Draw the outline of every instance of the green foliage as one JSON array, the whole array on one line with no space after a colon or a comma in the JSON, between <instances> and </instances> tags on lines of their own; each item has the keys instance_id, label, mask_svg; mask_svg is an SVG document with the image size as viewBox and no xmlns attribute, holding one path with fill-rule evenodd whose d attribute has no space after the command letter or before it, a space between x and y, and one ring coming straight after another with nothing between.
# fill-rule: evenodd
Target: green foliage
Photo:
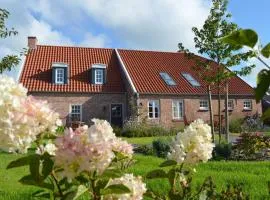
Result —
<instances>
[{"instance_id":1,"label":"green foliage","mask_svg":"<svg viewBox=\"0 0 270 200\"><path fill-rule=\"evenodd\" d=\"M171 140L170 138L161 139L161 138L157 140L154 140L152 143L155 154L159 157L165 158L170 150L170 146Z\"/></svg>"},{"instance_id":2,"label":"green foliage","mask_svg":"<svg viewBox=\"0 0 270 200\"><path fill-rule=\"evenodd\" d=\"M191 28L195 35L194 40L195 44L195 48L198 49L198 53L209 58L211 61L204 59L200 59L192 54L186 49L185 49L181 43L179 45L180 50L186 51L190 57L196 61L196 66L194 67L200 74L203 79L210 83L219 83L223 81L236 74L245 75L251 71L251 69L255 67L254 65L248 65L241 68L241 70L233 72L226 70L230 67L239 65L241 63L247 61L251 57L255 56L253 51L248 51L244 53L238 51L239 46L234 43L225 43L219 39L226 37L227 41L231 38L226 36L238 30L238 26L234 23L230 21L231 15L227 11L228 0L212 0L213 4L209 15L201 29L195 27ZM220 65L219 67L215 66L213 61Z\"/></svg>"},{"instance_id":3,"label":"green foliage","mask_svg":"<svg viewBox=\"0 0 270 200\"><path fill-rule=\"evenodd\" d=\"M234 119L230 121L229 126L229 131L232 133L241 133L242 129L242 126L244 122L244 119L242 118L237 118L239 119Z\"/></svg>"},{"instance_id":4,"label":"green foliage","mask_svg":"<svg viewBox=\"0 0 270 200\"><path fill-rule=\"evenodd\" d=\"M113 132L114 132L116 136L121 137L122 135L122 128L118 126L112 126L113 130Z\"/></svg>"},{"instance_id":5,"label":"green foliage","mask_svg":"<svg viewBox=\"0 0 270 200\"><path fill-rule=\"evenodd\" d=\"M255 44L259 43L258 42L258 36L256 32L250 29L247 29L243 30L235 31L222 38L221 41L225 44L233 45L237 45L241 47L246 46L251 48L253 49L248 51L248 52L252 51L254 56L263 64L269 69L264 69L259 72L257 79L257 86L255 90L255 94L257 102L259 102L268 90L269 89L270 81L269 76L270 72L270 66L265 62L264 62L260 56L260 54L266 58L270 58L270 43L269 43L264 47L261 50L257 51L257 49L254 49Z\"/></svg>"},{"instance_id":6,"label":"green foliage","mask_svg":"<svg viewBox=\"0 0 270 200\"><path fill-rule=\"evenodd\" d=\"M269 89L270 83L270 70L269 70L264 69L260 71L257 76L257 86L255 90L255 94L256 100L258 103Z\"/></svg>"},{"instance_id":7,"label":"green foliage","mask_svg":"<svg viewBox=\"0 0 270 200\"><path fill-rule=\"evenodd\" d=\"M230 158L232 151L232 145L230 142L229 144L225 143L220 143L222 144L217 144L215 145L213 158L215 160L228 160Z\"/></svg>"},{"instance_id":8,"label":"green foliage","mask_svg":"<svg viewBox=\"0 0 270 200\"><path fill-rule=\"evenodd\" d=\"M242 133L237 141L233 147L232 156L233 159L240 160L261 160L268 159L269 157L268 152L269 154L268 150L270 147L270 137L268 136L264 136L260 134L256 133Z\"/></svg>"},{"instance_id":9,"label":"green foliage","mask_svg":"<svg viewBox=\"0 0 270 200\"><path fill-rule=\"evenodd\" d=\"M13 35L17 35L19 33L12 28L10 31L6 26L6 20L8 19L9 13L7 10L3 9L0 8L0 38L4 38L2 39L9 37ZM20 60L20 58L16 55L7 55L0 60L0 74L7 70L9 71L15 66L19 64Z\"/></svg>"},{"instance_id":10,"label":"green foliage","mask_svg":"<svg viewBox=\"0 0 270 200\"><path fill-rule=\"evenodd\" d=\"M161 136L165 136L176 135L176 134L178 131L178 129L167 129L161 126L157 125L155 125L155 126L144 123L139 123L135 122L137 123L126 123L123 128L122 132L122 136L127 137L146 137Z\"/></svg>"},{"instance_id":11,"label":"green foliage","mask_svg":"<svg viewBox=\"0 0 270 200\"><path fill-rule=\"evenodd\" d=\"M135 153L139 153L145 155L154 155L154 150L152 144L144 144L142 145L138 145L135 149L134 147L134 151Z\"/></svg>"},{"instance_id":12,"label":"green foliage","mask_svg":"<svg viewBox=\"0 0 270 200\"><path fill-rule=\"evenodd\" d=\"M264 57L269 58L270 56L270 43L268 43L261 51L261 53Z\"/></svg>"},{"instance_id":13,"label":"green foliage","mask_svg":"<svg viewBox=\"0 0 270 200\"><path fill-rule=\"evenodd\" d=\"M128 189L125 185L119 184L115 184L117 185L110 185L104 189L102 191L101 189L101 193L102 195L113 194L121 194L130 193L129 187Z\"/></svg>"},{"instance_id":14,"label":"green foliage","mask_svg":"<svg viewBox=\"0 0 270 200\"><path fill-rule=\"evenodd\" d=\"M170 166L174 166L178 163L176 161L172 160L167 160L165 161L158 166L161 167L165 167Z\"/></svg>"},{"instance_id":15,"label":"green foliage","mask_svg":"<svg viewBox=\"0 0 270 200\"><path fill-rule=\"evenodd\" d=\"M222 38L221 41L224 41L222 42L226 43L237 46L237 47L239 46L240 48L244 46L248 46L248 47L252 48L257 44L258 40L258 36L256 32L250 29L240 29L240 30L232 32L232 33Z\"/></svg>"}]
</instances>

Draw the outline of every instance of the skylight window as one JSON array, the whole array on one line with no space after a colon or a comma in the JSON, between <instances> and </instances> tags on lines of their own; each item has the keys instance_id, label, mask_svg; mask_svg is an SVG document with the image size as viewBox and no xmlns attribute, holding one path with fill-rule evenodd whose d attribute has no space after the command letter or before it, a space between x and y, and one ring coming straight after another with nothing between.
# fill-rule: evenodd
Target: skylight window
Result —
<instances>
[{"instance_id":1,"label":"skylight window","mask_svg":"<svg viewBox=\"0 0 270 200\"><path fill-rule=\"evenodd\" d=\"M187 73L181 73L188 82L194 87L200 87L201 86L199 82L196 80L194 78L191 74Z\"/></svg>"},{"instance_id":2,"label":"skylight window","mask_svg":"<svg viewBox=\"0 0 270 200\"><path fill-rule=\"evenodd\" d=\"M175 81L167 74L169 73L161 72L160 75L167 85L173 86L176 85Z\"/></svg>"}]
</instances>

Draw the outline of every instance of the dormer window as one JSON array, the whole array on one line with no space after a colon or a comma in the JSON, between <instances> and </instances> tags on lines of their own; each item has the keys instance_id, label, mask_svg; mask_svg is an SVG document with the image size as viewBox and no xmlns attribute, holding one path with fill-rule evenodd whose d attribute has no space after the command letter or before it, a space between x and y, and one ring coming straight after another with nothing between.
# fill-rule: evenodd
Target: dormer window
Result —
<instances>
[{"instance_id":1,"label":"dormer window","mask_svg":"<svg viewBox=\"0 0 270 200\"><path fill-rule=\"evenodd\" d=\"M64 69L62 68L56 68L55 71L55 83L58 84L64 84Z\"/></svg>"},{"instance_id":2,"label":"dormer window","mask_svg":"<svg viewBox=\"0 0 270 200\"><path fill-rule=\"evenodd\" d=\"M91 83L94 84L105 84L106 82L106 65L104 64L93 64L91 70L91 77L92 79Z\"/></svg>"},{"instance_id":3,"label":"dormer window","mask_svg":"<svg viewBox=\"0 0 270 200\"><path fill-rule=\"evenodd\" d=\"M95 84L103 84L103 75L104 77L103 69L95 69Z\"/></svg>"},{"instance_id":4,"label":"dormer window","mask_svg":"<svg viewBox=\"0 0 270 200\"><path fill-rule=\"evenodd\" d=\"M68 65L65 63L53 63L52 66L52 82L55 84L67 84L68 78Z\"/></svg>"}]
</instances>

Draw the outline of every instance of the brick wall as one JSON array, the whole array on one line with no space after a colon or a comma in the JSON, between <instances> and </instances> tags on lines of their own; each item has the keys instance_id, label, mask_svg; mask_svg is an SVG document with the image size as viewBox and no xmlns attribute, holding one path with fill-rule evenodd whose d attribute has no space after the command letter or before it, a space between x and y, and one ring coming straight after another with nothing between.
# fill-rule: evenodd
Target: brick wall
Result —
<instances>
[{"instance_id":1,"label":"brick wall","mask_svg":"<svg viewBox=\"0 0 270 200\"><path fill-rule=\"evenodd\" d=\"M199 103L200 99L206 99L207 101L207 96L177 96L173 95L173 96L167 95L169 96L163 95L140 95L139 102L141 106L140 111L144 114L141 116L141 120L145 120L150 123L157 124L161 124L167 127L184 126L184 120L173 120L172 115L172 100L184 100L184 113L188 122L192 121L198 118L200 118L205 121L209 122L209 111L199 111ZM246 99L251 99L251 97L244 97L246 96L240 97L232 96L228 99L233 99L234 103L234 107L233 111L229 112L229 119L239 118L243 117L247 115L255 114L257 111L260 115L262 113L261 104L256 104L256 100L252 99L252 111L243 111L243 101ZM159 100L160 106L160 117L157 119L149 119L148 116L148 108L147 108L149 100ZM212 105L213 107L213 114L216 115L218 114L218 102L217 98L213 97ZM225 114L224 109L224 99L221 102L221 110L223 115Z\"/></svg>"},{"instance_id":2,"label":"brick wall","mask_svg":"<svg viewBox=\"0 0 270 200\"><path fill-rule=\"evenodd\" d=\"M104 94L106 93L98 94L72 93L43 93L31 93L30 95L34 96L39 99L47 100L53 109L59 113L63 123L66 123L68 118L70 106L72 104L82 104L82 120L88 124L90 124L91 119L94 118L107 119L105 120L110 121L110 104L115 103L123 103L123 120L125 120L126 114L126 95L124 94Z\"/></svg>"}]
</instances>

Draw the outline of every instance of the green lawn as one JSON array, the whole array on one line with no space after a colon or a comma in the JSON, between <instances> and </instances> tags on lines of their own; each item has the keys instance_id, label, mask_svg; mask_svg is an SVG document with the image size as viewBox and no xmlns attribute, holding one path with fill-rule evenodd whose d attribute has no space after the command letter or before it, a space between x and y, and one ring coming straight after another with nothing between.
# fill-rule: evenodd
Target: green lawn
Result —
<instances>
[{"instance_id":1,"label":"green lawn","mask_svg":"<svg viewBox=\"0 0 270 200\"><path fill-rule=\"evenodd\" d=\"M155 140L159 139L160 138L164 138L173 137L171 136L159 136L157 137L130 137L132 138L123 137L123 139L127 141L131 144L136 144L143 145L152 144L152 141Z\"/></svg>"},{"instance_id":2,"label":"green lawn","mask_svg":"<svg viewBox=\"0 0 270 200\"><path fill-rule=\"evenodd\" d=\"M269 199L267 187L267 181L270 181L270 162L210 162L196 166L197 172L194 178L194 184L202 183L204 179L209 176L212 176L216 184L218 189L224 188L228 182L231 183L244 183L245 185L244 190L250 193L252 198L250 199ZM26 199L31 199L31 193L37 189L35 187L23 186L18 182L18 179L27 173L28 169L23 167L15 169L7 170L5 169L8 163L18 157L18 155L6 154L0 154L0 199L6 200L17 199L15 200ZM162 162L162 159L150 156L134 155L137 162L134 166L127 170L137 175L145 175L149 171L156 168L156 166ZM147 183L148 187L154 188L157 192L164 193L168 188L168 183L160 178L159 180L149 181Z\"/></svg>"}]
</instances>

